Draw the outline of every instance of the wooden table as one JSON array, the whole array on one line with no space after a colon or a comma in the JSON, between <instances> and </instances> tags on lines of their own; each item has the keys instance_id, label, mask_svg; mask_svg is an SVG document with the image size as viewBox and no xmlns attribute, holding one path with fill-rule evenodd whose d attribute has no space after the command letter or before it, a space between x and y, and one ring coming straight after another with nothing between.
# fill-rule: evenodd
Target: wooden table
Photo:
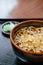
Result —
<instances>
[{"instance_id":1,"label":"wooden table","mask_svg":"<svg viewBox=\"0 0 43 65\"><path fill-rule=\"evenodd\" d=\"M17 0L18 4L10 13L9 16L10 18L14 18L16 19L19 18L17 19L24 18L43 18L43 0Z\"/></svg>"}]
</instances>

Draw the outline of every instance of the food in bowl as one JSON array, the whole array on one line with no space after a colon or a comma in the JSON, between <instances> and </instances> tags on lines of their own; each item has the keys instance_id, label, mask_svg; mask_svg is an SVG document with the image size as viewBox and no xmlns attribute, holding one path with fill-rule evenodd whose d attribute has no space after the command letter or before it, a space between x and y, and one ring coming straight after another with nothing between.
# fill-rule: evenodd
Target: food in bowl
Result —
<instances>
[{"instance_id":1,"label":"food in bowl","mask_svg":"<svg viewBox=\"0 0 43 65\"><path fill-rule=\"evenodd\" d=\"M12 30L10 34L10 38L13 50L17 57L24 62L43 62L43 21L41 20L26 20L28 21L24 21L15 26ZM28 41L29 39L29 43ZM28 33L28 34L27 35L27 33ZM29 37L29 38L28 39L28 37ZM31 42L30 43L30 41L31 41ZM22 42L23 42L23 43L22 44ZM27 44L27 42L28 42L28 43ZM34 42L34 43L33 44L33 42Z\"/></svg>"},{"instance_id":2,"label":"food in bowl","mask_svg":"<svg viewBox=\"0 0 43 65\"><path fill-rule=\"evenodd\" d=\"M43 53L43 27L39 27L31 26L25 26L27 27L23 27L19 29L16 33L16 37L14 39L14 43L15 41L16 45L20 46L18 47L22 49L22 50L35 52L35 53L39 52Z\"/></svg>"},{"instance_id":3,"label":"food in bowl","mask_svg":"<svg viewBox=\"0 0 43 65\"><path fill-rule=\"evenodd\" d=\"M13 30L14 24L12 22L8 22L4 25L3 30L5 32L9 32L7 33L11 32L12 28Z\"/></svg>"},{"instance_id":4,"label":"food in bowl","mask_svg":"<svg viewBox=\"0 0 43 65\"><path fill-rule=\"evenodd\" d=\"M10 33L12 30L19 22L14 21L14 22L9 21L2 24L2 33L7 34L5 35L10 35Z\"/></svg>"}]
</instances>

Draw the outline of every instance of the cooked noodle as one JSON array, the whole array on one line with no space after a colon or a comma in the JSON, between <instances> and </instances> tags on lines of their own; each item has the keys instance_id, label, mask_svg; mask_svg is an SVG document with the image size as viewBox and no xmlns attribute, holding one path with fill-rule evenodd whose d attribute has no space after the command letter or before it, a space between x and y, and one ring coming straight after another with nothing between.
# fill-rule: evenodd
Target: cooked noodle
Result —
<instances>
[{"instance_id":1,"label":"cooked noodle","mask_svg":"<svg viewBox=\"0 0 43 65\"><path fill-rule=\"evenodd\" d=\"M30 27L25 27L18 30L16 34L15 41L16 39L15 43L16 41L18 45L21 49L29 51L32 50L35 52L43 52L43 27L39 27L29 26Z\"/></svg>"}]
</instances>

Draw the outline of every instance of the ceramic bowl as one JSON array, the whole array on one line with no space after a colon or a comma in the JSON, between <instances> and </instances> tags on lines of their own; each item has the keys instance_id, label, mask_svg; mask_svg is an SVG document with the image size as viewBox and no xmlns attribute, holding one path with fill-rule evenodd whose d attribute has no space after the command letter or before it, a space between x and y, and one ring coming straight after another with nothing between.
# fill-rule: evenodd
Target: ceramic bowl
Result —
<instances>
[{"instance_id":1,"label":"ceramic bowl","mask_svg":"<svg viewBox=\"0 0 43 65\"><path fill-rule=\"evenodd\" d=\"M43 21L39 20L26 20L28 21L24 21L15 26L11 32L10 37L11 43L14 51L18 58L25 62L30 62L28 61L33 62L43 62L43 53L38 53L28 52L23 50L19 48L19 45L18 47L14 41L14 38L15 34L18 30L19 29L25 26L32 26L30 25L35 26L43 26Z\"/></svg>"}]
</instances>

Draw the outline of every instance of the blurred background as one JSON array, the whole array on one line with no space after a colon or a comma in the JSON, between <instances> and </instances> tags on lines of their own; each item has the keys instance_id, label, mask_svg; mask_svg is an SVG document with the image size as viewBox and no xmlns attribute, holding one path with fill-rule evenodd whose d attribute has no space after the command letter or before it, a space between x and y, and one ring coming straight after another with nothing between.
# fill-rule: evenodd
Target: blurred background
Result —
<instances>
[{"instance_id":1,"label":"blurred background","mask_svg":"<svg viewBox=\"0 0 43 65\"><path fill-rule=\"evenodd\" d=\"M7 18L12 9L15 8L15 5L16 7L18 3L17 0L0 0L0 18Z\"/></svg>"},{"instance_id":2,"label":"blurred background","mask_svg":"<svg viewBox=\"0 0 43 65\"><path fill-rule=\"evenodd\" d=\"M17 19L24 18L43 18L43 0L0 0L0 18L7 18L16 19L19 18Z\"/></svg>"}]
</instances>

